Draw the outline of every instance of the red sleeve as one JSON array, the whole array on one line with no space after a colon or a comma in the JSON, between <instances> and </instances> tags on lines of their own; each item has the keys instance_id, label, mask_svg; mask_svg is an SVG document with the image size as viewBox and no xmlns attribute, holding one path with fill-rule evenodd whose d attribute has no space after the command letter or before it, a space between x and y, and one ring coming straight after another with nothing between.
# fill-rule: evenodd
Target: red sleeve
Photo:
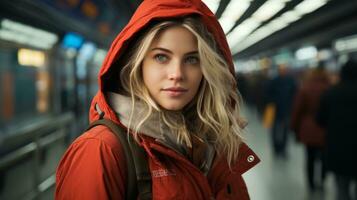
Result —
<instances>
[{"instance_id":1,"label":"red sleeve","mask_svg":"<svg viewBox=\"0 0 357 200\"><path fill-rule=\"evenodd\" d=\"M299 131L301 120L302 115L304 111L304 91L302 90L300 90L297 94L294 99L292 110L290 125L291 128L297 136L299 133Z\"/></svg>"},{"instance_id":2,"label":"red sleeve","mask_svg":"<svg viewBox=\"0 0 357 200\"><path fill-rule=\"evenodd\" d=\"M95 200L124 199L125 195L126 169L125 158L120 144L112 133L105 127L97 126L77 139L68 149L59 164L56 175L56 187L55 200L69 200L78 199Z\"/></svg>"}]
</instances>

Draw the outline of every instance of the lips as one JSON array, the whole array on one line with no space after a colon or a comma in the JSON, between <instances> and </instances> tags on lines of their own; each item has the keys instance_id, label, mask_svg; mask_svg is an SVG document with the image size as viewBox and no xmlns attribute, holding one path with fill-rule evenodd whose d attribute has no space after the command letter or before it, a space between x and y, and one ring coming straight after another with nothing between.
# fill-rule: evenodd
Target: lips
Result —
<instances>
[{"instance_id":1,"label":"lips","mask_svg":"<svg viewBox=\"0 0 357 200\"><path fill-rule=\"evenodd\" d=\"M170 87L162 89L164 91L169 91L180 92L184 92L189 91L187 89L180 87Z\"/></svg>"},{"instance_id":2,"label":"lips","mask_svg":"<svg viewBox=\"0 0 357 200\"><path fill-rule=\"evenodd\" d=\"M169 88L165 88L161 90L163 91L169 95L169 96L174 97L178 97L182 95L188 91L189 90L181 87L167 87Z\"/></svg>"}]
</instances>

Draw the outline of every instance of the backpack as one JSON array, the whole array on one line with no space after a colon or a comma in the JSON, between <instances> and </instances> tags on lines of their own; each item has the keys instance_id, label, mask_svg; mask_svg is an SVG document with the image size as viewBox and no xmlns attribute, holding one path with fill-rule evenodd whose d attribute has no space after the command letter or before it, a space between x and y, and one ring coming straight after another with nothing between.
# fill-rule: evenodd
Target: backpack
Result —
<instances>
[{"instance_id":1,"label":"backpack","mask_svg":"<svg viewBox=\"0 0 357 200\"><path fill-rule=\"evenodd\" d=\"M102 125L105 126L111 130L119 140L123 148L127 164L127 174L126 195L126 199L129 200L137 199L144 200L152 200L151 176L149 168L147 161L147 155L144 149L138 145L131 134L127 134L127 130L126 130L110 120L102 118L98 120L91 123L87 130L88 130L98 125Z\"/></svg>"}]
</instances>

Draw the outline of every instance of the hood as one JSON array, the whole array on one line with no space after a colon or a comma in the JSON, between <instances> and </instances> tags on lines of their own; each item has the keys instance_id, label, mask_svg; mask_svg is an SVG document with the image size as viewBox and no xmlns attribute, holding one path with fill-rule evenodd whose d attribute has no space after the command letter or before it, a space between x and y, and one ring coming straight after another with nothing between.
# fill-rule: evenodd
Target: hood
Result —
<instances>
[{"instance_id":1,"label":"hood","mask_svg":"<svg viewBox=\"0 0 357 200\"><path fill-rule=\"evenodd\" d=\"M231 73L234 75L234 68L231 53L224 33L219 23L214 15L204 3L200 0L144 0L138 8L127 25L124 28L117 36L113 42L103 63L99 75L99 90L93 100L91 106L89 118L91 122L99 118L100 113L106 118L110 119L122 125L116 116L115 112L110 107L105 97L106 87L106 81L109 81L108 76L114 71L118 71L119 69L111 70L115 67L120 67L112 64L120 59L120 55L125 51L128 46L128 44L135 36L135 34L142 30L151 22L155 20L162 20L179 17L193 15L198 16L214 37L217 44L230 68Z\"/></svg>"}]
</instances>

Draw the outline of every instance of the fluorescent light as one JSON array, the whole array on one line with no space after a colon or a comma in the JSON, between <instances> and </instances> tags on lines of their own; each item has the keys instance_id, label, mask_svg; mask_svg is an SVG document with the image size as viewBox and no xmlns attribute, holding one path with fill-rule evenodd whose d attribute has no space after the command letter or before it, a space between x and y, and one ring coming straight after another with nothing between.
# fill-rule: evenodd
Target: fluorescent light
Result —
<instances>
[{"instance_id":1,"label":"fluorescent light","mask_svg":"<svg viewBox=\"0 0 357 200\"><path fill-rule=\"evenodd\" d=\"M281 29L287 26L290 23L288 23L283 20L281 19L283 18L278 18L270 22L265 26L267 26L273 30L276 31Z\"/></svg>"},{"instance_id":2,"label":"fluorescent light","mask_svg":"<svg viewBox=\"0 0 357 200\"><path fill-rule=\"evenodd\" d=\"M41 51L37 51L28 49L19 49L18 52L18 61L20 65L27 66L40 67L44 67L45 65L45 53Z\"/></svg>"},{"instance_id":3,"label":"fluorescent light","mask_svg":"<svg viewBox=\"0 0 357 200\"><path fill-rule=\"evenodd\" d=\"M7 19L3 19L5 20L2 20L1 25L5 29L13 30L19 32L21 32L28 35L35 35L39 38L42 38L42 40L45 40L49 42L49 43L53 43L57 41L57 36L54 34L43 30L26 25L16 22Z\"/></svg>"},{"instance_id":4,"label":"fluorescent light","mask_svg":"<svg viewBox=\"0 0 357 200\"><path fill-rule=\"evenodd\" d=\"M0 29L0 39L17 43L22 44L28 45L34 47L42 49L50 49L53 45L44 40L42 41L38 38L34 38L30 36L22 34L18 32L8 30Z\"/></svg>"},{"instance_id":5,"label":"fluorescent light","mask_svg":"<svg viewBox=\"0 0 357 200\"><path fill-rule=\"evenodd\" d=\"M295 7L295 10L302 14L306 14L314 11L327 3L327 0L306 0L302 2Z\"/></svg>"},{"instance_id":6,"label":"fluorescent light","mask_svg":"<svg viewBox=\"0 0 357 200\"><path fill-rule=\"evenodd\" d=\"M252 18L250 18L244 21L234 29L231 33L227 35L227 39L229 44L231 47L231 48L235 46L242 40L247 36L255 29L262 23Z\"/></svg>"},{"instance_id":7,"label":"fluorescent light","mask_svg":"<svg viewBox=\"0 0 357 200\"><path fill-rule=\"evenodd\" d=\"M277 20L275 20L271 22L273 23L269 23L269 26L264 26L253 32L253 33L243 40L237 45L233 48L232 47L232 52L237 52L247 48L250 46L263 39L275 32L279 29L283 28L289 24L283 23L281 23Z\"/></svg>"},{"instance_id":8,"label":"fluorescent light","mask_svg":"<svg viewBox=\"0 0 357 200\"><path fill-rule=\"evenodd\" d=\"M239 1L235 0L231 0L224 12L223 11L222 16L219 20L220 23L225 33L226 33L231 30L231 28L235 25L236 21L240 18L249 7L251 3L251 0L243 0Z\"/></svg>"},{"instance_id":9,"label":"fluorescent light","mask_svg":"<svg viewBox=\"0 0 357 200\"><path fill-rule=\"evenodd\" d=\"M316 47L312 46L307 46L309 47L304 47L300 49L298 49L295 53L295 57L299 60L306 60L316 58L317 56L318 51L317 51Z\"/></svg>"},{"instance_id":10,"label":"fluorescent light","mask_svg":"<svg viewBox=\"0 0 357 200\"><path fill-rule=\"evenodd\" d=\"M203 1L207 6L213 13L217 13L216 12L219 6L220 0L203 0Z\"/></svg>"},{"instance_id":11,"label":"fluorescent light","mask_svg":"<svg viewBox=\"0 0 357 200\"><path fill-rule=\"evenodd\" d=\"M260 66L258 61L256 60L247 60L243 61L237 61L236 60L235 65L240 66L234 69L236 70L234 71L242 73L247 73L259 70L260 68L261 70L261 66Z\"/></svg>"},{"instance_id":12,"label":"fluorescent light","mask_svg":"<svg viewBox=\"0 0 357 200\"><path fill-rule=\"evenodd\" d=\"M241 42L232 42L232 53L234 54L245 49L275 32L280 30L284 28L290 24L300 19L303 15L314 11L324 5L329 1L327 0L305 0L296 6L294 9L283 14L279 17L260 28L251 34Z\"/></svg>"},{"instance_id":13,"label":"fluorescent light","mask_svg":"<svg viewBox=\"0 0 357 200\"><path fill-rule=\"evenodd\" d=\"M58 36L56 34L52 33L36 28L16 22L6 19L1 20L0 39L33 46L38 48L47 49L51 48L58 40Z\"/></svg>"},{"instance_id":14,"label":"fluorescent light","mask_svg":"<svg viewBox=\"0 0 357 200\"><path fill-rule=\"evenodd\" d=\"M301 13L300 13L295 10L291 10L289 11L288 11L284 13L279 17L281 20L287 22L285 23L290 23L298 20L302 17Z\"/></svg>"},{"instance_id":15,"label":"fluorescent light","mask_svg":"<svg viewBox=\"0 0 357 200\"><path fill-rule=\"evenodd\" d=\"M357 35L352 35L354 36L350 36L340 39L339 39L335 42L334 47L337 51L342 51L347 52L352 51L357 49Z\"/></svg>"},{"instance_id":16,"label":"fluorescent light","mask_svg":"<svg viewBox=\"0 0 357 200\"><path fill-rule=\"evenodd\" d=\"M265 21L269 19L283 8L284 8L285 4L291 0L269 0L264 3L251 17L241 23L242 24L238 26L227 36L228 42L229 44L232 49L239 49L241 45L241 41L245 40L248 35L250 34L259 26ZM238 2L240 1L236 1L234 2Z\"/></svg>"},{"instance_id":17,"label":"fluorescent light","mask_svg":"<svg viewBox=\"0 0 357 200\"><path fill-rule=\"evenodd\" d=\"M233 50L238 51L239 51L244 49L261 40L277 31L282 29L289 25L283 18L279 17L260 28L254 32Z\"/></svg>"},{"instance_id":18,"label":"fluorescent light","mask_svg":"<svg viewBox=\"0 0 357 200\"><path fill-rule=\"evenodd\" d=\"M286 2L279 0L269 0L260 7L259 8L252 16L253 17L263 22L269 19L283 8L284 8Z\"/></svg>"},{"instance_id":19,"label":"fluorescent light","mask_svg":"<svg viewBox=\"0 0 357 200\"><path fill-rule=\"evenodd\" d=\"M227 34L227 32L231 30L231 28L235 25L235 21L234 21L227 17L224 17L220 18L219 22L224 32Z\"/></svg>"},{"instance_id":20,"label":"fluorescent light","mask_svg":"<svg viewBox=\"0 0 357 200\"><path fill-rule=\"evenodd\" d=\"M246 38L234 48L233 47L232 52L237 52L243 50L261 40L265 38L275 32L287 26L288 26L288 24L280 21L281 20L273 20L273 21L266 25L260 28L254 32Z\"/></svg>"},{"instance_id":21,"label":"fluorescent light","mask_svg":"<svg viewBox=\"0 0 357 200\"><path fill-rule=\"evenodd\" d=\"M260 39L265 37L267 35L263 33L265 32L260 32L258 33L257 33L253 36L252 37L248 37L240 42L239 44L235 46L232 50L232 52L237 52L250 46Z\"/></svg>"},{"instance_id":22,"label":"fluorescent light","mask_svg":"<svg viewBox=\"0 0 357 200\"><path fill-rule=\"evenodd\" d=\"M27 39L28 38L24 35L17 35L16 32L15 32L8 30L0 29L0 39L6 40L8 41L12 41L20 43L25 43Z\"/></svg>"}]
</instances>

